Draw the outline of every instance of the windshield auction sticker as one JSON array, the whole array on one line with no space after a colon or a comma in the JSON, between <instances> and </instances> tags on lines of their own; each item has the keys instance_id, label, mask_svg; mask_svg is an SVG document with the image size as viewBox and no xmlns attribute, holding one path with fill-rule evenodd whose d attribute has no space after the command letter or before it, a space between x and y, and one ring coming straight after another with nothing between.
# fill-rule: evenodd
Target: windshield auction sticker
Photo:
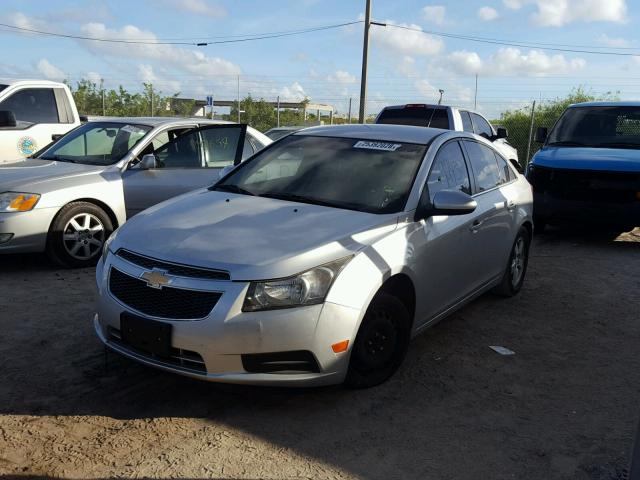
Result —
<instances>
[{"instance_id":1,"label":"windshield auction sticker","mask_svg":"<svg viewBox=\"0 0 640 480\"><path fill-rule=\"evenodd\" d=\"M373 150L390 151L395 151L402 146L401 144L391 143L372 141L359 141L353 145L353 148L369 149Z\"/></svg>"}]
</instances>

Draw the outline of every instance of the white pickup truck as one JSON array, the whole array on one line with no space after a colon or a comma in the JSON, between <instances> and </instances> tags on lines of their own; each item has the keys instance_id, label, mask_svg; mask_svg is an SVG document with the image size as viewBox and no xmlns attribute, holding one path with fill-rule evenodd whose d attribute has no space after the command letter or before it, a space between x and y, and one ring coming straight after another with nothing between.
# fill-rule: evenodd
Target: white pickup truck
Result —
<instances>
[{"instance_id":1,"label":"white pickup truck","mask_svg":"<svg viewBox=\"0 0 640 480\"><path fill-rule=\"evenodd\" d=\"M80 119L71 93L68 87L61 83L42 80L13 80L8 82L0 82L0 164L24 159L47 145L59 136L66 133L80 124Z\"/></svg>"}]
</instances>

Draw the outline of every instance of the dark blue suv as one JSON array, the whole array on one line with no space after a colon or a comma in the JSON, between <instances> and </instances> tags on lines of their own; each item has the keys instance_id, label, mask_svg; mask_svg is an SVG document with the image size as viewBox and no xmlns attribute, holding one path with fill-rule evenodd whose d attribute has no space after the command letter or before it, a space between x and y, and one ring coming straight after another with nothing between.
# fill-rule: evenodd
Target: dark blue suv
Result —
<instances>
[{"instance_id":1,"label":"dark blue suv","mask_svg":"<svg viewBox=\"0 0 640 480\"><path fill-rule=\"evenodd\" d=\"M526 176L534 191L534 217L537 229L542 230L547 223L557 223L575 220L592 223L605 223L627 229L640 225L640 102L591 102L570 105L548 135L547 128L539 128L536 133L536 141L544 144L533 158L527 169Z\"/></svg>"}]
</instances>

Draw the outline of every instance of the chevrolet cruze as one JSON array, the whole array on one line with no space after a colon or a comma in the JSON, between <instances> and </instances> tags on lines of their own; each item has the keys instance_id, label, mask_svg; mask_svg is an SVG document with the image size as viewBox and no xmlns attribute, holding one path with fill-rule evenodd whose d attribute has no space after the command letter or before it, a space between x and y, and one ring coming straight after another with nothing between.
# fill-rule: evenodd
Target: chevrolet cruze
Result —
<instances>
[{"instance_id":1,"label":"chevrolet cruze","mask_svg":"<svg viewBox=\"0 0 640 480\"><path fill-rule=\"evenodd\" d=\"M410 339L488 289L510 297L522 289L532 232L532 193L529 183L483 138L469 133L388 124L312 128L293 133L229 171L213 186L192 192L147 209L122 226L108 241L96 272L100 298L94 322L97 335L110 349L145 364L204 380L273 385L319 385L345 382L357 388L380 384L395 372L405 356Z\"/></svg>"}]
</instances>

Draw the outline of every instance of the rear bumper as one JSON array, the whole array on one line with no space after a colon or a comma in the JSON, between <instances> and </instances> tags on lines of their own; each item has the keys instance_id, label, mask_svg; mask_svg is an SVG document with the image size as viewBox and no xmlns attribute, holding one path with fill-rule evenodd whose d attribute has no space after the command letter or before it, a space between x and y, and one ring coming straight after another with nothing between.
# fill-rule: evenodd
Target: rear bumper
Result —
<instances>
[{"instance_id":1,"label":"rear bumper","mask_svg":"<svg viewBox=\"0 0 640 480\"><path fill-rule=\"evenodd\" d=\"M14 234L9 241L0 244L0 253L10 253L41 252L45 250L49 227L59 208L45 208L39 209L37 208L27 212L20 212L0 213L0 234Z\"/></svg>"},{"instance_id":2,"label":"rear bumper","mask_svg":"<svg viewBox=\"0 0 640 480\"><path fill-rule=\"evenodd\" d=\"M626 203L617 203L588 200L571 200L556 197L548 193L534 193L534 215L539 218L543 218L549 222L566 220L585 221L606 224L618 224L628 226L640 226L640 200Z\"/></svg>"}]
</instances>

